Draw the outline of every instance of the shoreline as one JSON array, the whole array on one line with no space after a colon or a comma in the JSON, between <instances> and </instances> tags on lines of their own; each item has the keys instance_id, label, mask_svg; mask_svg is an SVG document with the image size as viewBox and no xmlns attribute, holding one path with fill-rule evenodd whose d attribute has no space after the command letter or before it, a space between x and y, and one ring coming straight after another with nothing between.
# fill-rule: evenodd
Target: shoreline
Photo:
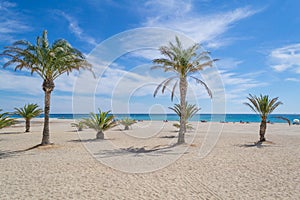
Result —
<instances>
[{"instance_id":1,"label":"shoreline","mask_svg":"<svg viewBox=\"0 0 300 200\"><path fill-rule=\"evenodd\" d=\"M24 133L24 124L19 124L14 127L0 129L0 146L1 188L0 193L1 199L125 199L291 199L300 199L300 183L300 141L299 126L291 126L279 123L268 125L266 136L268 142L260 146L253 145L258 139L259 123L242 124L238 123L221 123L217 122L199 123L192 122L193 126L199 125L195 132L186 132L186 145L172 146L176 142L178 133L171 122L153 121L138 122L128 131L124 131L121 125L105 132L105 140L101 141L94 140L97 133L93 129L88 129L78 132L69 124L75 120L63 119L56 119L51 121L50 128L50 139L55 145L48 147L41 147L30 150L25 150L40 143L42 135L42 120L32 120L39 123L32 123L31 133ZM209 154L202 158L199 154L208 131L222 127L222 132L218 137Z\"/></svg>"}]
</instances>

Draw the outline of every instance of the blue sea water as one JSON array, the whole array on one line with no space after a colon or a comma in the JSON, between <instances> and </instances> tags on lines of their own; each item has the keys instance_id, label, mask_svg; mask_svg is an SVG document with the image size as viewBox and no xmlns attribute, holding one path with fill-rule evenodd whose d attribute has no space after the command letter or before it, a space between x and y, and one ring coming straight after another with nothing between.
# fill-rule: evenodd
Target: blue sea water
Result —
<instances>
[{"instance_id":1,"label":"blue sea water","mask_svg":"<svg viewBox=\"0 0 300 200\"><path fill-rule=\"evenodd\" d=\"M220 114L197 114L190 120L188 121L200 121L202 120L210 122L210 121L217 122L241 122L239 121L248 122L260 122L260 118L259 115L253 114L228 114L224 115ZM143 120L147 121L151 120L160 121L164 120L173 121L178 121L179 117L175 114L114 114L115 118L117 119L121 119L127 117L137 120ZM287 123L284 120L275 118L279 116L284 117L292 121L294 120L292 119L300 119L300 114L271 114L267 119L271 121L269 122L278 123ZM88 118L90 114L50 114L50 118L65 119L77 119ZM16 118L20 118L16 115L11 116ZM43 118L45 116L41 115L40 114L39 118Z\"/></svg>"}]
</instances>

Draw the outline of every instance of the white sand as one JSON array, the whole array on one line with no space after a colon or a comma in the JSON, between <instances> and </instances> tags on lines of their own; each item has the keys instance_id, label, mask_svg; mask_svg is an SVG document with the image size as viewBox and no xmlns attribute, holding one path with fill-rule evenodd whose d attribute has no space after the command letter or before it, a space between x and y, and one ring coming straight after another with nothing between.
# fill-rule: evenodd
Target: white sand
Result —
<instances>
[{"instance_id":1,"label":"white sand","mask_svg":"<svg viewBox=\"0 0 300 200\"><path fill-rule=\"evenodd\" d=\"M125 132L120 130L121 126L105 132L106 140L102 141L94 141L96 133L88 128L79 134L70 125L71 120L51 120L51 141L56 144L51 147L41 147L26 151L17 152L31 147L41 142L42 123L38 119L32 124L31 133L23 133L24 129L22 124L0 130L0 181L0 199L300 199L300 126L289 126L285 124L269 124L266 137L271 142L265 144L261 147L252 145L258 138L259 124L208 123L200 124L196 132L187 133L186 138L188 144L169 148L178 138L163 138L177 135L171 122L140 122L132 127L133 129ZM200 159L199 150L209 129L212 134L215 128L225 125L217 143L208 156ZM196 122L193 127L197 127Z\"/></svg>"}]
</instances>

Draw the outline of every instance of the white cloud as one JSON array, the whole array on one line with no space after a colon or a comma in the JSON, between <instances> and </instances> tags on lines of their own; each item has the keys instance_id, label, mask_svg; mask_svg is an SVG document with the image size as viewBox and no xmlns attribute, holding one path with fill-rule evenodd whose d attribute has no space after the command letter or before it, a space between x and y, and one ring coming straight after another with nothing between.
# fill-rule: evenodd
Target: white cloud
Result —
<instances>
[{"instance_id":1,"label":"white cloud","mask_svg":"<svg viewBox=\"0 0 300 200\"><path fill-rule=\"evenodd\" d=\"M154 19L157 20L161 19L167 16L171 16L182 17L187 13L191 11L192 7L192 5L191 0L163 0L165 1L157 0L147 0L144 5L147 13L155 13L155 15ZM151 18L147 20L154 21ZM145 10L142 11L145 12Z\"/></svg>"},{"instance_id":2,"label":"white cloud","mask_svg":"<svg viewBox=\"0 0 300 200\"><path fill-rule=\"evenodd\" d=\"M294 78L287 78L284 80L288 81L295 82L300 82L300 79Z\"/></svg>"},{"instance_id":3,"label":"white cloud","mask_svg":"<svg viewBox=\"0 0 300 200\"><path fill-rule=\"evenodd\" d=\"M266 83L263 83L256 80L260 73L249 73L241 75L238 74L234 72L226 70L221 70L223 71L220 71L223 82L225 87L226 99L231 102L234 102L239 103L243 101L248 94L249 90L254 88L266 86Z\"/></svg>"},{"instance_id":4,"label":"white cloud","mask_svg":"<svg viewBox=\"0 0 300 200\"><path fill-rule=\"evenodd\" d=\"M62 11L56 11L57 14L62 16L63 17L68 21L69 25L69 29L77 38L94 46L96 46L98 44L94 38L86 34L78 24L77 20L72 17L68 14Z\"/></svg>"},{"instance_id":5,"label":"white cloud","mask_svg":"<svg viewBox=\"0 0 300 200\"><path fill-rule=\"evenodd\" d=\"M299 74L300 74L300 44L298 43L296 44L294 44L286 46L272 50L269 56L270 62L272 63L272 67L276 72L280 72L289 71Z\"/></svg>"},{"instance_id":6,"label":"white cloud","mask_svg":"<svg viewBox=\"0 0 300 200\"><path fill-rule=\"evenodd\" d=\"M25 24L24 23L24 19L27 18L20 13L19 13L17 9L16 10L17 5L18 4L7 1L1 1L0 4L0 14L1 12L0 19L0 34L1 42L11 42L15 41L14 34L22 33L26 31L30 30L30 27Z\"/></svg>"},{"instance_id":7,"label":"white cloud","mask_svg":"<svg viewBox=\"0 0 300 200\"><path fill-rule=\"evenodd\" d=\"M26 94L39 96L39 95L43 94L42 87L43 80L38 76L34 74L31 77L30 72L28 72L24 71L19 73L18 72L13 72L9 70L2 70L1 68L0 73L1 73L0 78L0 90L7 92L12 92ZM72 92L73 90L73 84L76 79L76 74L70 74L68 77L66 74L62 74L56 81L55 79L55 91L64 92Z\"/></svg>"},{"instance_id":8,"label":"white cloud","mask_svg":"<svg viewBox=\"0 0 300 200\"><path fill-rule=\"evenodd\" d=\"M13 72L6 70L0 70L1 75L0 78L0 90L4 91L20 93L25 93L33 95L41 94L42 93L42 89L41 84L42 86L42 81L39 77L33 76L27 76L19 74L15 72Z\"/></svg>"},{"instance_id":9,"label":"white cloud","mask_svg":"<svg viewBox=\"0 0 300 200\"><path fill-rule=\"evenodd\" d=\"M235 69L244 62L242 60L238 60L231 58L222 58L216 62L217 67L220 69L224 69L228 70L231 69Z\"/></svg>"},{"instance_id":10,"label":"white cloud","mask_svg":"<svg viewBox=\"0 0 300 200\"><path fill-rule=\"evenodd\" d=\"M200 13L198 13L193 10L194 6L192 1L177 1L173 0L165 1L154 0L152 1L147 1L146 5L146 9L150 10L148 14L149 15L143 25L148 26L161 27L168 28L182 32L186 34L198 42L203 43L207 43L207 46L216 48L230 43L230 39L224 39L220 40L219 37L235 24L238 21L253 15L261 10L254 10L248 7L238 8L234 10L227 12L214 13L210 14L203 15Z\"/></svg>"}]
</instances>

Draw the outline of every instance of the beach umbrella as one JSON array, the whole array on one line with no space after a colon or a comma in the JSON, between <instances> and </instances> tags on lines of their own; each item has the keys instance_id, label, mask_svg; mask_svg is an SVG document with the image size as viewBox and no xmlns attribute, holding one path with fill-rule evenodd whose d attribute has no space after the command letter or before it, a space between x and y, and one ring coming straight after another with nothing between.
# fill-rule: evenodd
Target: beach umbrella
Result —
<instances>
[{"instance_id":1,"label":"beach umbrella","mask_svg":"<svg viewBox=\"0 0 300 200\"><path fill-rule=\"evenodd\" d=\"M293 124L299 124L300 122L300 120L298 119L294 119L293 122Z\"/></svg>"}]
</instances>

